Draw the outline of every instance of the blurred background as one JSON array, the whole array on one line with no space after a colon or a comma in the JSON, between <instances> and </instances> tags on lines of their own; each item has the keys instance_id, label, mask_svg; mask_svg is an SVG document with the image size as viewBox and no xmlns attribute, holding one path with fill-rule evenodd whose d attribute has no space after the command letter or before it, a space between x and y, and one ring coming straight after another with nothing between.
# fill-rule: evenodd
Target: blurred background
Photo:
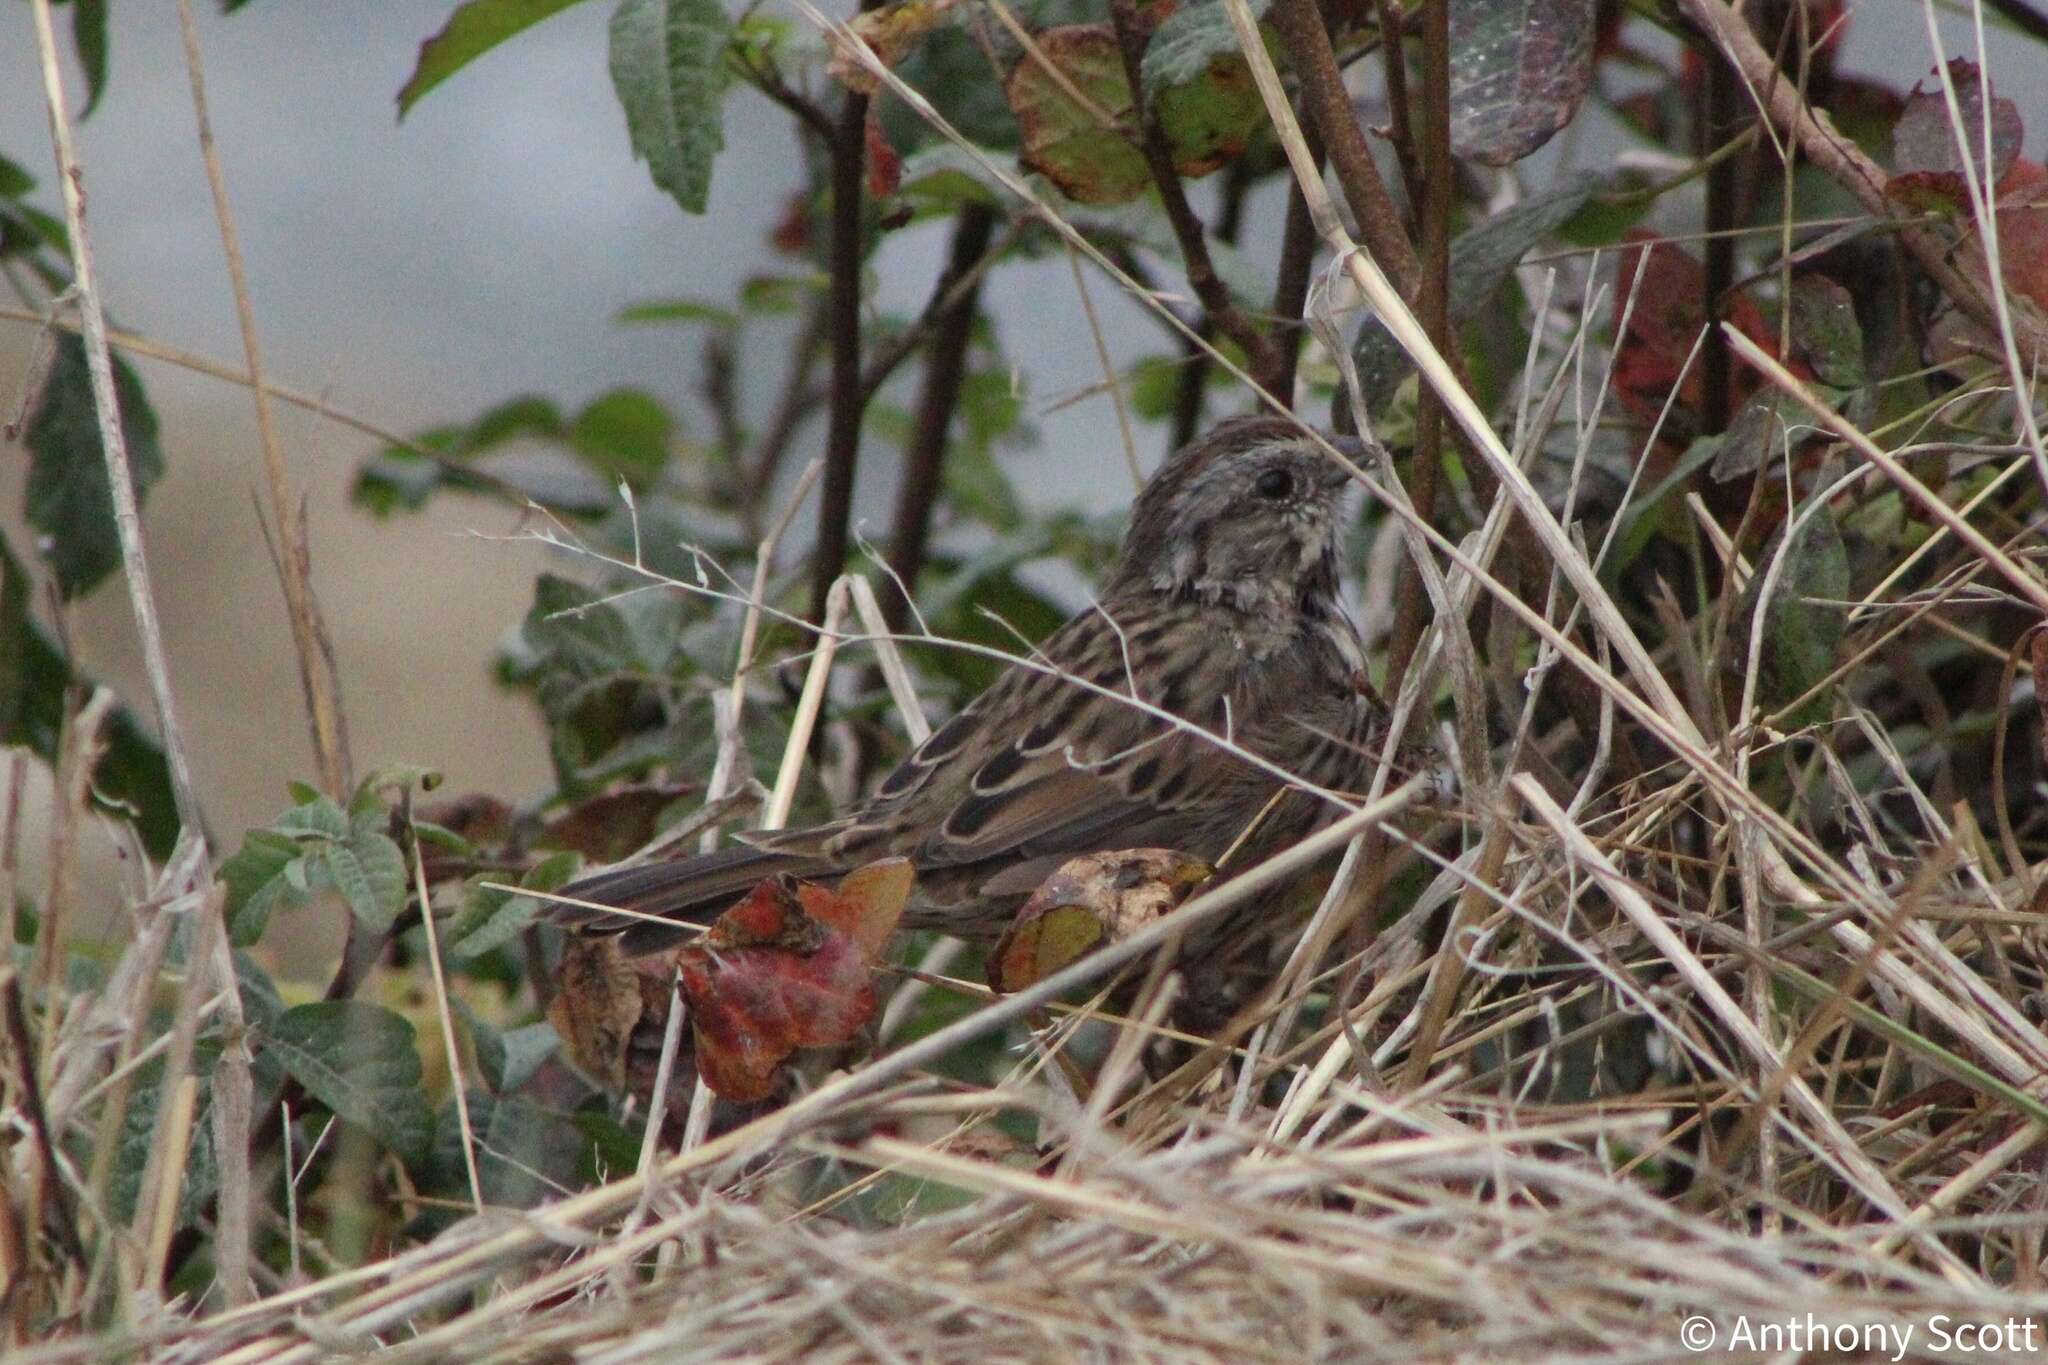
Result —
<instances>
[{"instance_id":1,"label":"blurred background","mask_svg":"<svg viewBox=\"0 0 2048 1365\"><path fill-rule=\"evenodd\" d=\"M686 217L634 161L605 67L608 5L575 6L494 51L398 122L394 96L453 4L393 5L375 0L262 0L227 18L202 5L201 26L213 120L244 247L270 377L395 433L463 419L512 394L534 390L571 407L617 384L643 385L688 415L697 354L690 332L619 325L620 308L656 296L728 297L800 182L790 120L748 91L733 95L707 216ZM276 409L295 486L307 497L315 582L339 657L358 772L397 761L441 769L451 791L484 790L514 801L548 778L541 728L527 699L497 690L488 668L496 641L525 612L543 555L503 508L451 497L382 522L348 505L347 486L373 440L282 404ZM260 456L247 392L168 364L136 359L161 416L168 467L145 516L179 704L212 827L227 842L284 805L280 774L313 772L283 600L259 526ZM174 4L113 4L107 97L78 133L104 297L117 325L233 367L242 364L231 294L199 153ZM1060 401L1101 377L1067 265L1057 258L999 271L988 299L1010 355L1026 362L1026 412L1040 436L1019 486L1037 502L1116 506L1129 494L1107 400ZM43 182L37 202L56 210L30 9L0 7L0 146ZM1843 67L1909 83L1933 64L1918 3L1855 3ZM78 608L71 624L83 664L147 711L125 593L111 581ZM896 233L880 256L879 304L908 312L924 297L944 244L937 229ZM2041 76L2039 44L1990 54L1996 85L2035 127L2048 127ZM1160 345L1156 328L1100 280L1092 290L1118 362ZM0 399L15 407L35 328L7 320L0 329ZM0 522L20 546L24 457L12 446L0 460ZM1532 178L1614 154L1597 135L1572 138L1522 168ZM858 505L872 512L891 497L893 450L871 444ZM1282 208L1275 194L1252 204L1246 254L1268 259ZM115 875L106 840L88 833L85 852L95 879ZM765 389L783 356L780 344L741 377ZM1942 14L1950 51L1969 50L1967 18ZM792 470L823 448L816 418L798 440ZM39 885L41 843L30 831L25 877ZM1146 428L1140 455L1157 460L1158 428ZM73 109L84 86L70 68Z\"/></svg>"}]
</instances>

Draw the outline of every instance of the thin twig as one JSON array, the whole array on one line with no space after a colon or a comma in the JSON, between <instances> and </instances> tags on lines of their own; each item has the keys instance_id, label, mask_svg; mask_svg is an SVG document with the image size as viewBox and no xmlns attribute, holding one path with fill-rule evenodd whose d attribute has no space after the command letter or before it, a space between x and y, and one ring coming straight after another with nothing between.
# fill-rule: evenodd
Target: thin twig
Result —
<instances>
[{"instance_id":1,"label":"thin twig","mask_svg":"<svg viewBox=\"0 0 2048 1365\"><path fill-rule=\"evenodd\" d=\"M223 248L247 366L273 520L280 542L279 562L305 701L323 788L337 800L345 798L351 785L345 714L341 705L338 681L326 650L308 575L310 554L301 523L292 516L292 503L280 443L264 382L264 368L242 250L211 126L198 33L192 0L178 0L180 30L201 152Z\"/></svg>"},{"instance_id":2,"label":"thin twig","mask_svg":"<svg viewBox=\"0 0 2048 1365\"><path fill-rule=\"evenodd\" d=\"M188 837L203 838L203 822L182 728L178 723L141 529L134 482L114 384L105 319L89 235L86 230L83 176L74 149L52 21L50 0L32 0L53 147L64 208L98 428L129 592L179 819Z\"/></svg>"}]
</instances>

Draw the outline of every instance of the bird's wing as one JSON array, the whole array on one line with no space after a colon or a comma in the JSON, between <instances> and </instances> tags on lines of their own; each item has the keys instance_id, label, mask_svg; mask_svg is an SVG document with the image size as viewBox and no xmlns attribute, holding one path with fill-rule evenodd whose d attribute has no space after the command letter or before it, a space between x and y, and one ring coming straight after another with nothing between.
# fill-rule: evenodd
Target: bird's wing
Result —
<instances>
[{"instance_id":1,"label":"bird's wing","mask_svg":"<svg viewBox=\"0 0 2048 1365\"><path fill-rule=\"evenodd\" d=\"M1170 607L1142 602L1098 607L1075 618L1048 640L1034 666L1020 663L913 753L860 812L836 826L821 844L814 833L756 838L759 847L820 850L846 865L893 854L908 855L924 870L1010 863L1129 845L1134 838L1161 839L1186 824L1189 812L1225 798L1224 785L1243 774L1217 747L1162 720L1148 705L1214 724L1223 716L1220 699L1228 685L1228 644L1195 637L1200 622Z\"/></svg>"}]
</instances>

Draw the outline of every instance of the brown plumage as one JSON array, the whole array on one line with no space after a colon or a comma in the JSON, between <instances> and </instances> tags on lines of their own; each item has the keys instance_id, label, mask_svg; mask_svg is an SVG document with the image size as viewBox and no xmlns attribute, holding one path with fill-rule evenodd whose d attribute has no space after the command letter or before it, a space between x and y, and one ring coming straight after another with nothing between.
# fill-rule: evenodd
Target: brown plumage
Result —
<instances>
[{"instance_id":1,"label":"brown plumage","mask_svg":"<svg viewBox=\"0 0 2048 1365\"><path fill-rule=\"evenodd\" d=\"M1338 599L1338 512L1348 476L1286 419L1261 417L1229 420L1172 456L1138 496L1119 560L1100 596L924 742L857 811L824 826L741 836L747 843L706 855L600 874L568 888L564 894L682 921L706 921L763 876L831 877L883 856L909 856L918 870L918 891L904 923L971 937L997 936L1028 893L1063 862L1084 852L1164 846L1216 863L1234 845L1228 869L1238 872L1297 840L1336 809L1316 791L1361 790L1375 763L1384 714L1363 683L1361 647ZM657 948L669 937L657 924L563 907L558 918L587 932L623 932L629 953ZM1212 736L1223 738L1297 780L1244 760ZM1160 712L1210 733L1174 726Z\"/></svg>"}]
</instances>

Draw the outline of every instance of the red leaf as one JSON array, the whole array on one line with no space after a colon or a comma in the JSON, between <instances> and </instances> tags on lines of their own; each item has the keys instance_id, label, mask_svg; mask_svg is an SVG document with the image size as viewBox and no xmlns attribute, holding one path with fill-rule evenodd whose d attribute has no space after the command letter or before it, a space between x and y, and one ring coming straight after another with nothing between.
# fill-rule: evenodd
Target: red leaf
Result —
<instances>
[{"instance_id":1,"label":"red leaf","mask_svg":"<svg viewBox=\"0 0 2048 1365\"><path fill-rule=\"evenodd\" d=\"M1704 267L1690 253L1641 229L1629 232L1619 267L1613 307L1619 320L1634 293L1634 308L1618 341L1613 371L1613 386L1624 407L1641 420L1654 422L1675 386L1680 406L1696 410L1703 400L1704 376L1697 359L1687 371L1684 365L1707 318L1704 307L1706 280ZM1778 350L1775 336L1757 303L1746 293L1737 295L1726 304L1726 319L1774 357ZM1735 370L1732 396L1738 404L1756 386L1756 376L1744 367ZM1812 377L1804 365L1795 362L1790 368L1803 379Z\"/></svg>"},{"instance_id":2,"label":"red leaf","mask_svg":"<svg viewBox=\"0 0 2048 1365\"><path fill-rule=\"evenodd\" d=\"M881 859L846 874L835 891L810 883L798 883L798 893L805 911L814 919L851 938L872 963L894 933L914 885L914 868L908 858Z\"/></svg>"},{"instance_id":3,"label":"red leaf","mask_svg":"<svg viewBox=\"0 0 2048 1365\"><path fill-rule=\"evenodd\" d=\"M895 194L900 185L904 159L889 141L879 118L879 102L871 102L867 110L864 126L868 191L872 198L885 199Z\"/></svg>"},{"instance_id":4,"label":"red leaf","mask_svg":"<svg viewBox=\"0 0 2048 1365\"><path fill-rule=\"evenodd\" d=\"M2048 308L2048 169L2024 157L2017 158L2001 183L1996 217L2002 278L2011 289L2041 307ZM1974 241L1968 250L1981 270L1983 264L1981 248Z\"/></svg>"},{"instance_id":5,"label":"red leaf","mask_svg":"<svg viewBox=\"0 0 2048 1365\"><path fill-rule=\"evenodd\" d=\"M851 1040L873 1015L877 1003L864 941L805 912L807 904L824 907L858 933L872 929L861 904L783 876L762 881L743 900L722 915L703 939L676 952L676 972L690 1010L698 1072L714 1092L731 1101L748 1102L767 1098L776 1091L781 1062L798 1048L835 1046Z\"/></svg>"}]
</instances>

